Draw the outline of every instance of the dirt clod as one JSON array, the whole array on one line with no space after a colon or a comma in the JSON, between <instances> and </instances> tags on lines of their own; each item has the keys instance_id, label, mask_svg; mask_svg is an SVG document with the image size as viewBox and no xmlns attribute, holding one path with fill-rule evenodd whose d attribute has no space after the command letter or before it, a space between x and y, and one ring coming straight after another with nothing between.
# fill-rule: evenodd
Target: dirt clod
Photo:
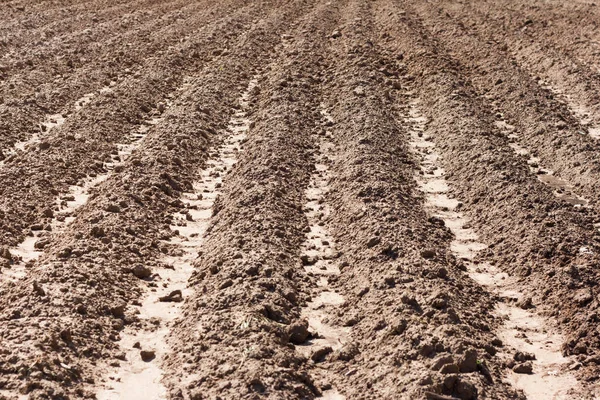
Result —
<instances>
[{"instance_id":1,"label":"dirt clod","mask_svg":"<svg viewBox=\"0 0 600 400\"><path fill-rule=\"evenodd\" d=\"M310 334L308 330L308 320L301 320L303 321L296 322L290 325L287 330L288 330L289 338L290 342L294 344L302 344L306 341Z\"/></svg>"},{"instance_id":2,"label":"dirt clod","mask_svg":"<svg viewBox=\"0 0 600 400\"><path fill-rule=\"evenodd\" d=\"M155 351L151 350L141 350L140 352L140 356L143 361L145 362L149 362L155 359L156 356Z\"/></svg>"},{"instance_id":3,"label":"dirt clod","mask_svg":"<svg viewBox=\"0 0 600 400\"><path fill-rule=\"evenodd\" d=\"M516 373L521 374L531 374L533 371L533 367L532 363L528 361L529 362L522 363L517 365L513 367L513 371Z\"/></svg>"},{"instance_id":4,"label":"dirt clod","mask_svg":"<svg viewBox=\"0 0 600 400\"><path fill-rule=\"evenodd\" d=\"M152 276L152 270L149 268L145 266L141 265L137 265L133 268L132 272L135 277L142 279L146 279Z\"/></svg>"}]
</instances>

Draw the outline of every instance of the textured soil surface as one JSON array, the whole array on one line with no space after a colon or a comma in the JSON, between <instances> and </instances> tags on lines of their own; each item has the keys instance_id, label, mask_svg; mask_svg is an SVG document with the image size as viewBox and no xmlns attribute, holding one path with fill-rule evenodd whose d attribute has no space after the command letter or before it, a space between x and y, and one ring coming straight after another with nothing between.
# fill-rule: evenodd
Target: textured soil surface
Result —
<instances>
[{"instance_id":1,"label":"textured soil surface","mask_svg":"<svg viewBox=\"0 0 600 400\"><path fill-rule=\"evenodd\" d=\"M198 400L203 399L464 399L599 399L600 392L600 7L591 1L525 0L219 0L6 0L0 8L0 399Z\"/></svg>"}]
</instances>

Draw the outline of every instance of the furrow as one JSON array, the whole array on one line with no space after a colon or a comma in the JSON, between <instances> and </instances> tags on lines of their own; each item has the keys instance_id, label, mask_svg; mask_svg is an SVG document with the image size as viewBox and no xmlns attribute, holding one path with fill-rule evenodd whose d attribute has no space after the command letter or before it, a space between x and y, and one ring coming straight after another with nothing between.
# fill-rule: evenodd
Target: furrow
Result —
<instances>
[{"instance_id":1,"label":"furrow","mask_svg":"<svg viewBox=\"0 0 600 400\"><path fill-rule=\"evenodd\" d=\"M439 46L450 50L453 58L464 73L468 75L474 86L486 99L500 119L514 126L523 146L531 150L541 163L553 171L557 177L576 185L581 194L595 204L596 200L595 194L600 190L600 164L597 157L600 152L600 143L588 134L587 130L565 104L557 100L549 91L540 88L534 77L514 63L500 50L502 46L488 45L490 37L478 38L477 33L471 34L461 22L455 22L450 18L427 5L414 3L414 7L422 17L422 22L426 28L439 41Z\"/></svg>"},{"instance_id":2,"label":"furrow","mask_svg":"<svg viewBox=\"0 0 600 400\"><path fill-rule=\"evenodd\" d=\"M162 57L180 43L180 39L191 33L198 35L201 31L188 22L190 18L205 19L214 21L228 13L233 7L230 3L225 3L217 13L211 14L210 10L195 4L185 7L188 12L185 19L181 17L182 10L176 10L155 18L139 27L132 27L125 16L119 27L127 30L125 34L115 36L98 44L98 40L86 36L87 43L92 47L89 51L82 51L86 56L79 58L73 56L59 57L60 53L57 49L49 50L56 55L39 66L34 66L29 73L18 75L7 81L0 99L0 113L3 115L1 129L4 133L0 142L3 151L13 146L15 142L28 140L29 136L40 129L39 124L45 114L66 113L70 112L68 105L83 96L100 90L112 82L139 77L147 73L144 69L158 58ZM192 49L190 56L198 58L202 55L200 51Z\"/></svg>"},{"instance_id":3,"label":"furrow","mask_svg":"<svg viewBox=\"0 0 600 400\"><path fill-rule=\"evenodd\" d=\"M525 46L519 50L526 50L530 45L541 44L548 53L562 54L572 64L569 73L579 73L578 69L589 70L598 73L600 65L600 54L598 50L600 46L600 35L597 28L599 11L597 6L593 4L578 4L574 2L550 5L546 2L535 2L520 4L511 0L499 2L479 3L476 8L487 8L487 14L491 15L496 14L498 19L504 19L504 33L508 35L521 32L523 39L529 38L529 43L518 41ZM562 60L557 60L559 64L568 65Z\"/></svg>"},{"instance_id":4,"label":"furrow","mask_svg":"<svg viewBox=\"0 0 600 400\"><path fill-rule=\"evenodd\" d=\"M88 6L93 1L89 0L84 1L77 1L53 4L53 6L49 6L47 2L35 2L28 1L26 6L17 1L3 3L2 23L1 28L9 33L11 29L16 29L20 25L32 28L42 25L48 21L54 21L62 15L78 8Z\"/></svg>"},{"instance_id":5,"label":"furrow","mask_svg":"<svg viewBox=\"0 0 600 400\"><path fill-rule=\"evenodd\" d=\"M307 275L317 277L316 288L311 299L301 311L301 317L305 318L310 336L307 341L296 346L297 351L315 364L313 374L321 382L322 398L336 400L345 399L332 384L336 375L326 368L319 368L318 365L331 353L342 348L349 340L348 334L351 329L347 327L333 326L329 323L329 316L339 305L344 303L344 297L329 287L329 278L338 276L341 272L337 262L338 254L335 242L324 222L331 216L332 210L324 200L330 188L331 175L328 166L335 160L331 128L335 123L324 105L320 106L323 119L323 127L312 134L316 149L313 157L315 161L314 168L306 193L305 215L308 221L308 227L305 241L302 246L301 259Z\"/></svg>"},{"instance_id":6,"label":"furrow","mask_svg":"<svg viewBox=\"0 0 600 400\"><path fill-rule=\"evenodd\" d=\"M0 27L0 34L3 38L5 52L3 56L3 62L9 62L5 67L20 69L24 67L24 62L17 66L11 62L26 45L33 54L35 48L51 46L54 40L58 43L70 40L73 36L85 31L89 35L95 30L101 27L104 22L120 16L135 15L134 22L138 23L140 18L153 13L152 8L153 4L145 4L146 0L137 0L135 1L122 1L122 4L106 5L102 8L95 10L88 9L89 4L67 8L63 6L58 9L56 13L64 16L53 20L41 17L39 12L35 13L30 9L25 10L26 16L35 16L37 21L20 20L14 25L3 23ZM169 2L163 2L162 7L169 9ZM138 9L146 12L135 14Z\"/></svg>"},{"instance_id":7,"label":"furrow","mask_svg":"<svg viewBox=\"0 0 600 400\"><path fill-rule=\"evenodd\" d=\"M528 399L571 399L577 394L576 389L578 385L573 373L567 368L577 363L574 357L562 357L561 348L564 338L555 330L555 323L551 323L545 318L528 310L526 302L527 294L517 280L486 261L484 257L477 258L478 253L488 247L470 227L470 222L460 210L461 200L449 196L449 187L440 160L440 156L431 138L423 133L426 129L426 121L419 109L419 102L416 100L411 103L409 122L415 126L411 131L411 147L421 160L421 169L417 178L422 191L426 194L426 203L430 215L444 222L455 236L450 248L456 257L464 262L470 277L485 287L501 300L496 306L495 315L505 323L495 330L504 347L499 354L511 370L506 379L513 386L523 391Z\"/></svg>"},{"instance_id":8,"label":"furrow","mask_svg":"<svg viewBox=\"0 0 600 400\"><path fill-rule=\"evenodd\" d=\"M14 143L12 148L5 148L0 153L0 170L7 162L11 162L20 152L24 152L38 145L43 140L44 136L49 136L52 130L63 125L68 117L70 116L60 113L56 114L47 114L39 127L40 131L35 131L25 140ZM76 112L80 111L84 107L89 104L94 96L94 93L90 93L83 96L76 101L71 109ZM111 89L108 87L104 87L98 92L102 93ZM71 114L70 112L65 114Z\"/></svg>"},{"instance_id":9,"label":"furrow","mask_svg":"<svg viewBox=\"0 0 600 400\"><path fill-rule=\"evenodd\" d=\"M346 9L345 19L333 35L336 39L331 46L332 67L328 75L332 77L325 89L325 103L335 123L331 128L334 143L330 185L324 201L334 211L324 221L333 238L338 256L334 262L341 270L340 276L328 275L328 283L344 301L328 309L327 323L339 329L348 328L347 338L342 346L329 354L319 365L327 372L322 379L347 398L447 398L451 396L468 399L493 393L499 398L514 398L518 395L499 380L493 337L488 331L495 319L485 316L492 303L485 298L485 291L468 279L448 250L450 234L434 220L428 219L412 175L413 163L408 150L407 132L398 120L402 106L402 94L398 79L401 67L396 56L381 49L371 34L379 16L369 3L353 2ZM465 297L454 296L460 290Z\"/></svg>"},{"instance_id":10,"label":"furrow","mask_svg":"<svg viewBox=\"0 0 600 400\"><path fill-rule=\"evenodd\" d=\"M27 31L27 35L22 33L15 36L23 42L10 52L8 48L3 57L3 74L6 79L3 90L12 89L7 84L17 85L26 79L40 78L34 74L37 69L56 75L66 74L77 68L83 67L94 61L98 51L108 48L118 54L120 49L113 44L120 43L131 47L135 44L127 41L131 37L139 39L147 35L169 33L162 25L168 23L176 23L190 14L204 9L197 3L186 3L179 0L171 0L170 2L145 5L140 2L148 0L137 0L126 5L129 10L115 10L104 15L91 12L83 14L93 20L79 25L73 31L57 32L51 29L42 33ZM29 52L27 58L23 58L19 53L25 45ZM72 25L59 23L59 27L63 29ZM51 69L51 63L59 68ZM178 32L174 29L171 34ZM12 43L9 37L7 42Z\"/></svg>"},{"instance_id":11,"label":"furrow","mask_svg":"<svg viewBox=\"0 0 600 400\"><path fill-rule=\"evenodd\" d=\"M192 183L193 191L180 194L185 208L173 215L171 229L177 235L170 240L163 242L167 246L172 246L172 255L165 256L162 262L171 268L162 270L159 277L165 283L162 290L149 285L143 295L138 316L142 325L148 328L142 330L126 329L121 337L120 346L125 352L126 362L112 373L109 379L115 381L108 388L99 392L98 399L159 399L167 397L167 391L161 381L164 374L161 366L170 351L167 341L173 321L179 317L181 310L180 304L190 293L185 286L193 271L193 263L202 247L204 235L212 215L214 202L219 195L224 177L237 161L237 156L250 125L250 121L246 114L250 94L253 90L257 82L254 78L239 100L239 109L229 121L227 131L222 139L223 143L216 149L209 149L210 158L205 163L206 167L201 171L199 180ZM137 268L138 276L151 283L157 278L141 268Z\"/></svg>"},{"instance_id":12,"label":"furrow","mask_svg":"<svg viewBox=\"0 0 600 400\"><path fill-rule=\"evenodd\" d=\"M392 7L386 24L382 28L389 35L385 45L404 55L407 68L406 81L412 81L422 105L421 110L429 121L427 133L435 140L454 196L464 201L461 210L471 221L473 227L487 247L479 252L477 258L484 259L519 282L523 292L528 293L524 303L538 314L556 321L556 328L565 338L561 346L563 355L574 355L577 361L572 367L580 383L580 389L587 390L584 379L595 376L598 343L590 323L594 318L598 303L594 296L593 282L599 277L593 266L598 260L598 231L594 227L597 217L594 211L585 207L575 207L567 202L557 200L551 188L533 176L525 159L515 154L505 134L496 126L497 120L487 99L477 94L458 62L453 59L414 15L406 10Z\"/></svg>"},{"instance_id":13,"label":"furrow","mask_svg":"<svg viewBox=\"0 0 600 400\"><path fill-rule=\"evenodd\" d=\"M589 19L589 8L565 14L553 12L550 21L545 20L549 17L539 15L539 6L534 5L527 11L528 17L522 20L523 13L511 7L498 8L497 3L486 3L485 12L478 7L467 10L461 9L454 13L464 23L466 17L471 21L477 21L469 28L488 39L493 37L498 46L509 54L529 71L541 87L552 91L556 96L567 104L569 108L582 122L590 136L596 139L600 139L600 116L598 108L599 68L584 59L598 52L599 39L590 37L595 29L595 21ZM508 20L499 25L497 16L506 14ZM579 20L576 26L573 21L575 17Z\"/></svg>"},{"instance_id":14,"label":"furrow","mask_svg":"<svg viewBox=\"0 0 600 400\"><path fill-rule=\"evenodd\" d=\"M257 18L260 10L241 8L232 15L207 26L205 30L192 40L184 42L163 58L152 63L146 71L148 76L139 76L125 80L97 96L72 119L68 119L61 127L51 130L49 136L32 149L6 163L0 173L0 177L6 184L1 190L2 210L6 218L0 225L4 243L13 246L22 241L27 228L34 224L43 223L43 212L50 207L56 194L66 194L70 186L77 184L79 180L105 172L104 162L112 160L111 154L118 154L118 144L130 140L131 132L135 132L143 121L163 109L166 93L171 93L182 80L185 73L201 63L201 59L189 59L185 55L190 49L212 42L212 36L229 30L231 34L225 43L203 46L203 52L213 65L220 65L219 57L211 54L213 50L233 43L235 39L234 32L243 37L242 27L249 25L252 18ZM56 173L46 176L44 166L52 164ZM27 178L29 186L16 184ZM32 192L31 185L41 188ZM179 67L173 70L170 66Z\"/></svg>"},{"instance_id":15,"label":"furrow","mask_svg":"<svg viewBox=\"0 0 600 400\"><path fill-rule=\"evenodd\" d=\"M302 268L301 249L307 222L302 210L312 167L306 160L312 147L310 132L319 128L320 112L318 99L319 83L322 78L324 46L316 38L325 38L337 18L339 5L319 3L312 6L297 23L287 25L282 44L257 86L257 95L252 116L253 123L238 163L224 184L222 195L215 203L215 211L190 283L193 293L184 305L182 317L178 320L170 345L175 350L167 365L171 378L172 397L195 398L202 396L229 398L261 396L268 398L311 399L322 393L307 372L307 359L294 348L308 339L308 324L301 315L301 307L308 299L306 291L313 281Z\"/></svg>"},{"instance_id":16,"label":"furrow","mask_svg":"<svg viewBox=\"0 0 600 400\"><path fill-rule=\"evenodd\" d=\"M27 278L5 288L1 294L3 327L0 331L0 366L3 388L33 396L55 395L76 398L93 397L113 369L126 362L128 349L118 345L123 328L147 329L146 321L138 317L136 311L148 286L168 284L160 276L172 267L165 264L165 255L180 257L180 247L176 242L170 246L164 242L177 235L169 227L174 224L173 215L187 209L179 194L193 191L192 183L198 179L198 168L205 164L209 143L220 143L219 131L225 129L237 97L249 80L249 74L267 58L280 29L310 7L310 3L293 2L265 7L263 18L232 43L228 53L208 64L195 76L190 77L190 89L165 112L161 123L149 131L143 145L127 160L119 171L98 187L97 191L81 209L66 231L47 246L45 255L34 264ZM151 270L154 282L146 282L138 277L140 268ZM165 368L168 378L174 379L182 375L173 375Z\"/></svg>"},{"instance_id":17,"label":"furrow","mask_svg":"<svg viewBox=\"0 0 600 400\"><path fill-rule=\"evenodd\" d=\"M66 194L59 195L54 199L55 207L46 209L43 213L46 218L45 224L34 224L29 233L22 242L12 248L8 248L5 259L5 268L2 272L5 279L14 280L22 279L27 276L27 268L31 268L36 259L42 255L46 246L52 241L52 237L60 235L73 220L79 208L86 204L90 196L98 185L107 180L115 171L119 171L126 160L139 148L147 134L148 130L163 121L159 116L145 121L131 134L126 143L116 144L117 152L111 156L113 160L104 162L103 166L106 172L86 177L80 184L71 186ZM178 91L185 90L185 83ZM168 101L164 108L168 109Z\"/></svg>"}]
</instances>

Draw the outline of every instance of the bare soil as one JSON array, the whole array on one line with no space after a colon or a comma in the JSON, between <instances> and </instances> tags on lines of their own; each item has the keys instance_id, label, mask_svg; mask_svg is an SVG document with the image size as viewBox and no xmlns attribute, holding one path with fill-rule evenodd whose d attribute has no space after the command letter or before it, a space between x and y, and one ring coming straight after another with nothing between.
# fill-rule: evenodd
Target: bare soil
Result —
<instances>
[{"instance_id":1,"label":"bare soil","mask_svg":"<svg viewBox=\"0 0 600 400\"><path fill-rule=\"evenodd\" d=\"M600 399L600 202L600 9L589 1L457 0L286 0L282 1L10 0L0 6L0 400L29 399L429 399Z\"/></svg>"}]
</instances>

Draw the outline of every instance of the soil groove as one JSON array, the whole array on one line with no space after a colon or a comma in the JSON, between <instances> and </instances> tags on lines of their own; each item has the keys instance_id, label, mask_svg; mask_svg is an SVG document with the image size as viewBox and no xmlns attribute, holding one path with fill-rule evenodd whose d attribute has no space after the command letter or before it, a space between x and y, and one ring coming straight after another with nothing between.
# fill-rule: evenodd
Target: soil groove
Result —
<instances>
[{"instance_id":1,"label":"soil groove","mask_svg":"<svg viewBox=\"0 0 600 400\"><path fill-rule=\"evenodd\" d=\"M222 399L265 400L477 400L600 399L600 10L589 0L6 0L0 0L0 353L0 400L218 400Z\"/></svg>"},{"instance_id":2,"label":"soil groove","mask_svg":"<svg viewBox=\"0 0 600 400\"><path fill-rule=\"evenodd\" d=\"M0 149L0 155L2 159L0 161L0 168L2 168L6 162L17 156L18 152L24 152L28 150L32 147L38 145L48 136L52 130L52 134L56 129L65 124L68 118L72 117L72 113L64 113L66 114L56 113L58 114L47 115L39 125L39 130L37 130L26 140L16 142L12 148L4 149ZM83 96L74 103L73 109L76 113L83 109L88 104L92 101L95 93L90 93ZM109 89L107 86L99 91L101 93Z\"/></svg>"},{"instance_id":3,"label":"soil groove","mask_svg":"<svg viewBox=\"0 0 600 400\"><path fill-rule=\"evenodd\" d=\"M546 399L565 400L573 398L573 391L578 385L577 381L567 368L577 362L573 357L562 357L561 348L564 339L556 330L556 325L545 318L527 310L527 296L518 282L489 263L477 259L477 253L487 248L486 244L480 242L477 234L470 226L470 222L460 210L461 202L449 196L449 187L432 138L424 134L427 119L420 113L418 100L412 100L409 121L413 126L411 133L411 147L421 160L421 169L417 177L421 189L426 195L426 203L432 216L443 220L455 236L451 246L453 253L464 262L471 278L483 285L499 299L495 313L504 323L497 328L497 334L504 346L499 354L504 357L507 368L507 382L524 392L528 399Z\"/></svg>"},{"instance_id":4,"label":"soil groove","mask_svg":"<svg viewBox=\"0 0 600 400\"><path fill-rule=\"evenodd\" d=\"M515 131L515 127L511 125L504 120L500 120L495 123L496 127L505 134L509 142L509 146L513 149L516 154L527 159L527 164L531 173L537 176L538 180L550 187L556 197L576 207L583 206L588 206L589 201L576 193L574 186L564 179L554 176L554 171L543 166L539 157L535 157L530 150L519 143L520 136Z\"/></svg>"},{"instance_id":5,"label":"soil groove","mask_svg":"<svg viewBox=\"0 0 600 400\"><path fill-rule=\"evenodd\" d=\"M340 349L347 343L350 328L332 325L327 317L336 310L336 306L344 303L344 297L329 287L329 276L339 276L340 271L336 261L337 255L335 243L325 224L332 211L328 204L324 202L326 194L330 189L329 185L330 177L329 166L334 160L334 145L332 141L333 131L326 129L335 122L322 103L321 111L324 121L324 129L315 131L313 135L316 144L315 169L306 192L306 197L308 201L305 206L305 211L309 226L305 243L302 246L302 253L301 257L304 268L308 275L317 277L317 287L313 294L313 299L302 309L301 314L308 322L308 326L311 332L311 338L304 344L295 346L299 352L314 362L321 380L325 383L325 387L330 387L333 381L327 376L336 373L326 368L318 368L319 364L327 354ZM322 398L332 400L341 400L346 399L334 388L322 390Z\"/></svg>"},{"instance_id":6,"label":"soil groove","mask_svg":"<svg viewBox=\"0 0 600 400\"><path fill-rule=\"evenodd\" d=\"M83 179L80 184L71 186L68 193L58 195L55 200L53 208L48 208L44 215L49 219L43 224L36 224L31 227L30 234L18 245L8 249L11 256L11 261L7 268L2 270L3 276L12 281L25 278L27 274L27 268L44 253L44 249L50 242L64 231L68 225L72 223L78 210L87 203L90 197L101 183L107 180L114 172L119 170L125 162L142 144L150 128L160 123L163 119L157 116L141 123L138 129L132 132L127 143L116 143L117 152L111 156L111 161L104 162L104 167L107 172L100 174L94 174ZM81 107L83 102L90 101L90 96L78 103ZM169 108L171 102L167 101L163 111ZM183 91L188 86L184 84L178 90Z\"/></svg>"},{"instance_id":7,"label":"soil groove","mask_svg":"<svg viewBox=\"0 0 600 400\"><path fill-rule=\"evenodd\" d=\"M223 142L217 149L209 152L211 157L206 163L206 167L201 171L199 180L193 183L194 192L182 192L182 200L186 208L175 215L171 228L177 235L165 244L175 248L174 255L166 256L162 261L169 267L156 274L145 277L147 284L144 297L139 305L139 317L144 327L140 330L130 328L126 329L119 344L125 353L124 362L109 378L112 382L107 385L111 387L98 393L98 400L132 399L130 400L167 399L167 389L162 383L164 372L161 366L171 350L166 340L170 333L172 324L181 314L180 310L184 299L190 296L191 289L187 288L187 282L194 270L193 263L202 247L205 234L213 214L213 206L225 176L237 161L237 154L241 149L251 122L247 117L250 96L257 83L257 79L253 79L239 99L240 108L229 121ZM185 377L183 381L188 382L192 377Z\"/></svg>"}]
</instances>

